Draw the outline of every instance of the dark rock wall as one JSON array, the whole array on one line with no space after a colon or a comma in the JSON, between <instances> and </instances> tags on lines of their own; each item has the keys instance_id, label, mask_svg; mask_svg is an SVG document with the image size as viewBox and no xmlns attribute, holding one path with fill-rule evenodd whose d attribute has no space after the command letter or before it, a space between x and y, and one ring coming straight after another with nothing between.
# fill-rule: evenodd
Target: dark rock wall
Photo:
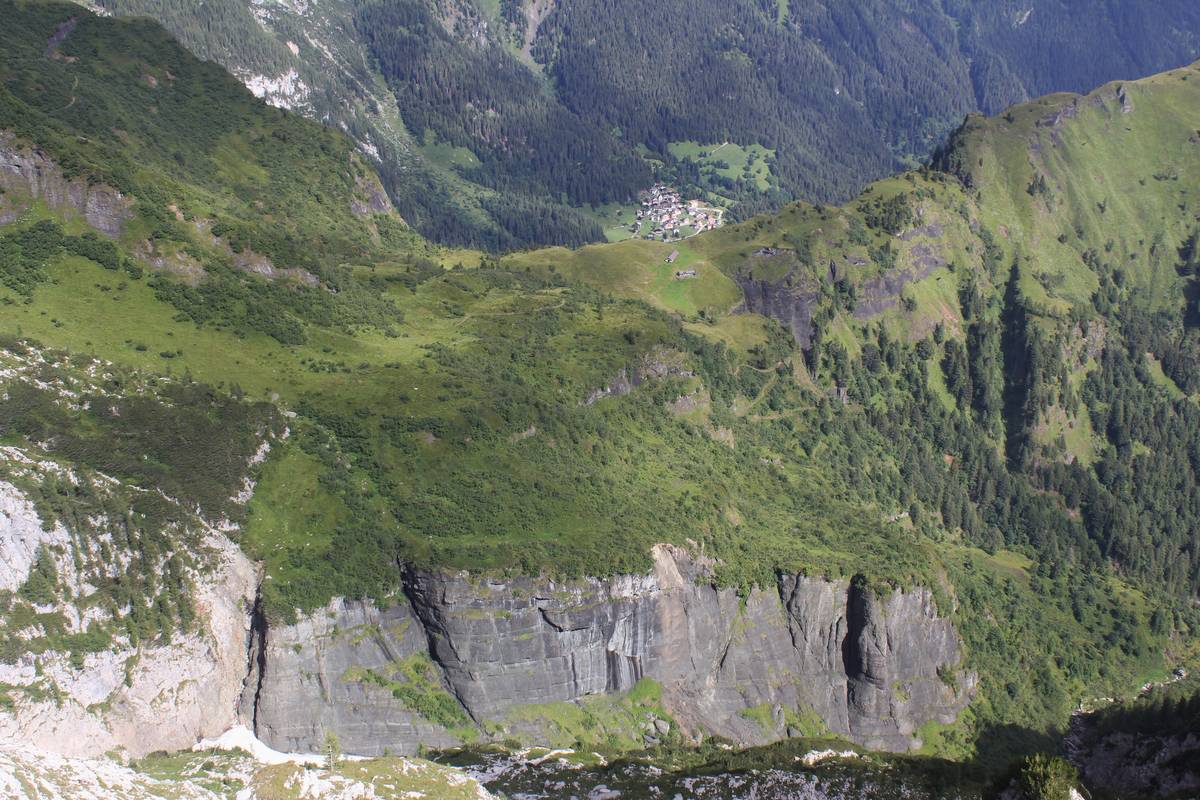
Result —
<instances>
[{"instance_id":1,"label":"dark rock wall","mask_svg":"<svg viewBox=\"0 0 1200 800\"><path fill-rule=\"evenodd\" d=\"M952 722L971 697L975 678L961 670L961 643L951 623L939 616L928 590L894 591L882 597L848 582L785 576L773 591L756 591L743 602L733 591L712 586L707 567L677 549L660 545L651 574L559 583L531 577L496 582L455 574L409 572L402 601L386 610L342 600L292 626L267 629L252 649L266 654L248 681L242 711L264 741L283 750L315 751L326 729L336 731L346 752L372 755L454 743L455 736L410 710L386 688L361 679L363 667L386 675L389 665L417 654L428 654L446 693L457 700L477 725L507 725L507 713L518 707L626 691L644 676L662 684L664 706L690 735L717 734L748 745L786 737L789 717L810 708L834 732L879 749L904 750L919 745L914 732L927 721ZM772 726L745 717L742 711L769 705Z\"/></svg>"},{"instance_id":2,"label":"dark rock wall","mask_svg":"<svg viewBox=\"0 0 1200 800\"><path fill-rule=\"evenodd\" d=\"M800 288L794 289L785 285L736 274L735 279L742 291L745 311L773 318L790 330L801 347L807 349L811 343L812 333L812 318L820 296L819 291Z\"/></svg>"}]
</instances>

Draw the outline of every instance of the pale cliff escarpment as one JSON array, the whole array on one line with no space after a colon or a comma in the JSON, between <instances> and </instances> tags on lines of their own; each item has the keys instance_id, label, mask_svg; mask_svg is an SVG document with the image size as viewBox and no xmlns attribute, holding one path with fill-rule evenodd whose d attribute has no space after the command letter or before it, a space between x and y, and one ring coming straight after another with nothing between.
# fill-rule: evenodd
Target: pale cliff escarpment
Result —
<instances>
[{"instance_id":1,"label":"pale cliff escarpment","mask_svg":"<svg viewBox=\"0 0 1200 800\"><path fill-rule=\"evenodd\" d=\"M265 458L276 435L287 435L270 415L241 415L195 384L150 378L95 359L73 358L12 339L0 350L0 433L15 445L0 446L0 739L66 756L89 757L116 751L135 758L157 750L185 749L236 724L254 601L260 584L259 570L230 537L253 490L256 466ZM122 448L141 435L162 445L123 458ZM219 450L220 470L210 471L199 463L207 445ZM172 481L176 454L187 460L186 480ZM183 430L192 448L161 443ZM39 428L31 421L53 420Z\"/></svg>"},{"instance_id":2,"label":"pale cliff escarpment","mask_svg":"<svg viewBox=\"0 0 1200 800\"><path fill-rule=\"evenodd\" d=\"M976 677L962 669L962 645L950 621L939 615L928 589L894 590L881 596L855 583L784 574L774 588L755 590L747 599L713 585L709 567L676 547L658 546L650 574L560 583L540 578L489 580L454 574L409 570L400 600L386 609L341 600L289 627L258 621L242 709L264 741L279 749L302 750L317 747L324 730L334 730L348 753L412 752L418 745L450 744L467 730L503 734L526 719L514 713L525 707L628 691L643 677L661 685L664 708L689 735L718 735L750 745L788 736L791 719L816 712L830 731L877 749L905 750L918 745L917 728L931 720L949 724L971 699ZM434 697L453 702L462 714L428 713Z\"/></svg>"},{"instance_id":3,"label":"pale cliff escarpment","mask_svg":"<svg viewBox=\"0 0 1200 800\"><path fill-rule=\"evenodd\" d=\"M94 518L86 532L67 528L57 519L44 524L31 498L15 484L0 480L0 589L9 599L30 596L28 578L48 556L53 559L57 597L30 600L33 616L24 628L11 614L7 621L8 643L0 663L5 705L0 715L0 739L68 756L91 757L118 750L136 758L156 750L187 749L202 737L217 735L235 723L238 694L245 671L245 644L249 631L248 613L258 581L256 568L227 537L212 528L197 532L193 543L199 562L191 583L195 625L169 638L138 643L125 632L129 609L120 609L115 616L95 599L99 586L110 585L128 568L129 555L111 549L122 532L122 521ZM49 462L32 461L9 447L3 455L21 477L53 477L79 486L81 479ZM89 549L110 554L101 569L93 569ZM88 644L102 632L107 641L102 645Z\"/></svg>"}]
</instances>

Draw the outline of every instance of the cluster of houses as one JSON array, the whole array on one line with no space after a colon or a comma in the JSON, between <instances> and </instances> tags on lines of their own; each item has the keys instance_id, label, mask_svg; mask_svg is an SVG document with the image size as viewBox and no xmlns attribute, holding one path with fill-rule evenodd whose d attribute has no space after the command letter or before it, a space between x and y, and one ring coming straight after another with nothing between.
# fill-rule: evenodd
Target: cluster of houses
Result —
<instances>
[{"instance_id":1,"label":"cluster of houses","mask_svg":"<svg viewBox=\"0 0 1200 800\"><path fill-rule=\"evenodd\" d=\"M698 200L683 201L678 191L664 184L655 184L651 189L638 195L642 207L636 211L636 219L631 228L633 233L644 238L665 241L674 241L720 227L723 223L724 210L705 206Z\"/></svg>"}]
</instances>

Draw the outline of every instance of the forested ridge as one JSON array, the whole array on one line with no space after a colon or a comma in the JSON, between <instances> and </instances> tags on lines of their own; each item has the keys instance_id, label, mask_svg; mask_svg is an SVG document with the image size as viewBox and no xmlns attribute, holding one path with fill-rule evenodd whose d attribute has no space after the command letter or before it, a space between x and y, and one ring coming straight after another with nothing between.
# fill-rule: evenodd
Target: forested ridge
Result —
<instances>
[{"instance_id":1,"label":"forested ridge","mask_svg":"<svg viewBox=\"0 0 1200 800\"><path fill-rule=\"evenodd\" d=\"M388 1L363 5L356 17L358 29L396 93L411 131L422 139L428 131L452 145L473 149L482 164L468 175L482 184L522 196L561 195L570 205L595 204L616 198L629 199L652 180L649 167L626 148L621 147L606 130L596 128L547 98L539 78L501 46L485 39L469 47L447 32L435 9L422 2L402 3Z\"/></svg>"},{"instance_id":2,"label":"forested ridge","mask_svg":"<svg viewBox=\"0 0 1200 800\"><path fill-rule=\"evenodd\" d=\"M313 89L298 110L338 124L375 150L390 193L405 217L421 232L440 241L503 251L538 244L576 245L605 237L597 215L582 206L629 201L657 177L733 206L733 218L744 218L795 199L844 202L867 182L929 155L970 110L997 113L1009 104L1054 91L1083 91L1115 78L1131 78L1183 64L1200 56L1200 10L1183 0L1147 5L1135 1L1027 6L1013 1L900 4L879 0L840 3L701 0L561 0L555 3L511 0L486 5L467 0L376 0L353 4L338 2L304 13L269 3L251 9L241 0L194 4L168 0L101 0L100 5L117 12L154 14L195 50L245 73L273 76L297 67ZM671 154L670 142L758 144L774 152L768 186L743 173L705 179L695 162ZM306 33L337 45L335 68L305 38ZM447 145L471 157L444 162ZM288 53L283 41L298 43L299 55Z\"/></svg>"}]
</instances>

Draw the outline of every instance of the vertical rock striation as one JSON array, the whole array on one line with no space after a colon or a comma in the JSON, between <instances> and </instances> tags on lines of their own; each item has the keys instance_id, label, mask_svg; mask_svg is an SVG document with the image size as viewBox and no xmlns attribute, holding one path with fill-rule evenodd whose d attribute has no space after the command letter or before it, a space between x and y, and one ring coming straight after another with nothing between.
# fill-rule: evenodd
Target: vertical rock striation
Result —
<instances>
[{"instance_id":1,"label":"vertical rock striation","mask_svg":"<svg viewBox=\"0 0 1200 800\"><path fill-rule=\"evenodd\" d=\"M121 234L127 221L133 217L133 201L114 188L100 184L93 184L81 177L68 179L60 166L41 151L18 144L14 135L6 131L0 131L0 191L0 224L7 224L17 219L29 206L28 200L40 200L50 207L61 211L72 210L82 216L94 229L110 238L116 238Z\"/></svg>"},{"instance_id":2,"label":"vertical rock striation","mask_svg":"<svg viewBox=\"0 0 1200 800\"><path fill-rule=\"evenodd\" d=\"M241 700L242 715L262 740L285 752L319 752L326 731L334 731L346 752L377 755L415 750L416 746L454 746L460 739L406 707L389 686L400 663L429 653L425 633L406 604L379 609L369 602L338 600L294 625L269 629L257 614L250 649L250 667Z\"/></svg>"},{"instance_id":3,"label":"vertical rock striation","mask_svg":"<svg viewBox=\"0 0 1200 800\"><path fill-rule=\"evenodd\" d=\"M773 590L757 590L745 599L712 584L710 566L671 546L658 546L650 574L559 583L535 577L499 581L412 570L405 575L403 599L387 609L342 600L294 625L264 629L252 662L263 664L243 698L243 715L253 720L259 736L276 748L313 750L325 729L335 730L345 750L356 753L410 752L420 744L439 745L455 742L457 733L431 721L389 682L406 660L429 658L440 697L453 699L474 724L488 728L512 724L511 712L526 705L573 701L591 695L629 691L642 677L661 684L665 709L691 734L717 734L747 745L786 737L791 719L815 712L831 731L878 749L905 750L920 744L915 731L927 721L952 722L970 699L975 677L961 671L961 644L952 624L938 614L928 589L896 590L883 596L855 583L785 575ZM758 713L742 713L765 706L771 723Z\"/></svg>"}]
</instances>

